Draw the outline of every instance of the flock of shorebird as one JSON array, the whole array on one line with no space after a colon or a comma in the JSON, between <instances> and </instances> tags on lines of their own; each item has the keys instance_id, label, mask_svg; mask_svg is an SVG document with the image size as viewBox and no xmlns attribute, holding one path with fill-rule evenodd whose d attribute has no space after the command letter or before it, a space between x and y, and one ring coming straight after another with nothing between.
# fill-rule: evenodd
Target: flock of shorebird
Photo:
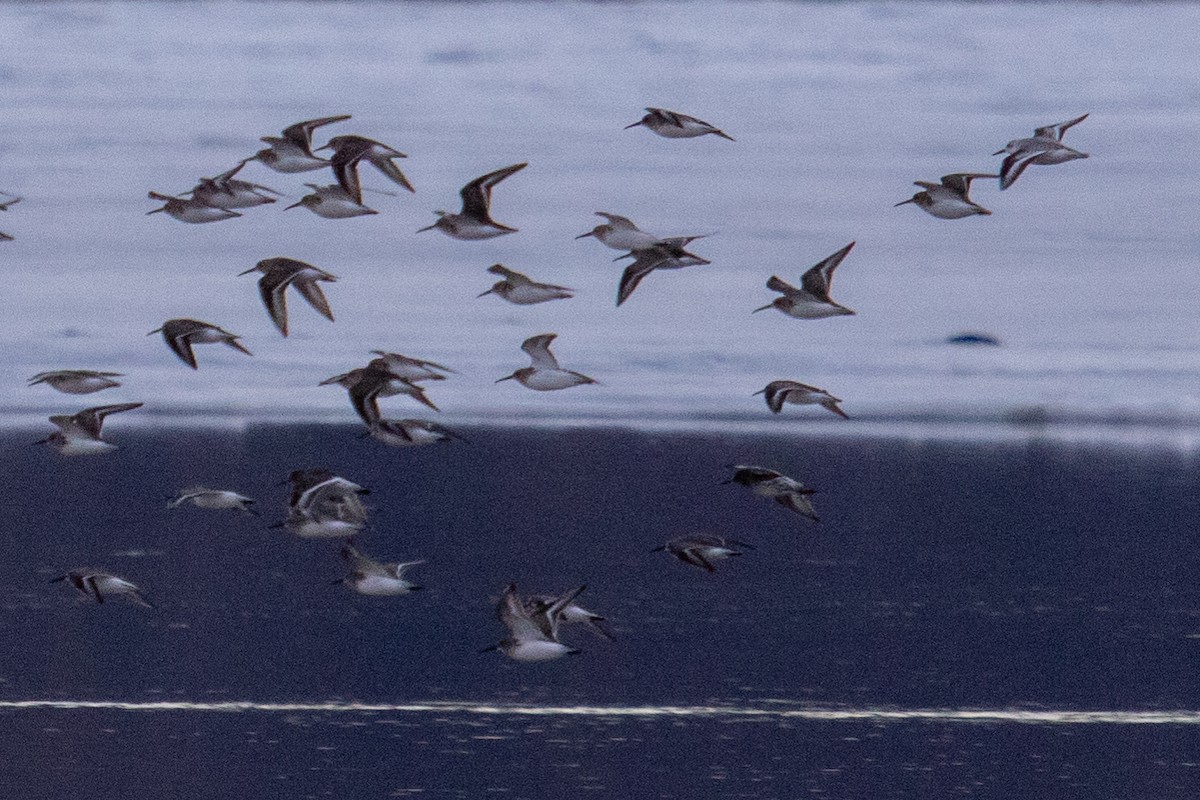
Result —
<instances>
[{"instance_id":1,"label":"flock of shorebird","mask_svg":"<svg viewBox=\"0 0 1200 800\"><path fill-rule=\"evenodd\" d=\"M364 204L359 168L365 162L408 192L416 191L395 161L407 155L389 146L357 134L333 136L324 146L313 147L316 129L350 119L348 114L302 121L261 139L267 146L217 177L200 179L192 190L179 196L149 192L164 205L151 211L188 223L216 222L240 216L243 209L274 203L281 192L236 177L252 160L283 174L332 169L333 184L305 183L312 192L287 208L303 207L325 218L340 219L378 213ZM409 569L424 562L381 563L358 551L351 539L368 524L364 488L325 469L295 470L289 477L292 490L283 527L299 537L346 539L341 553L350 573L340 581L363 595L400 596L421 588L404 577ZM343 387L369 435L393 447L421 446L463 437L428 420L385 418L378 399L402 395L437 411L421 384L444 379L454 370L429 360L376 350L368 364L320 382ZM1036 129L1031 137L1016 139L992 155L1005 155L998 174L954 172L935 182L915 181L922 190L897 205L913 204L937 218L951 220L992 213L969 198L972 180L998 177L1000 190L1010 187L1029 166L1062 164L1088 155L1063 144L1064 134L1088 114ZM510 635L492 648L520 661L543 661L579 651L559 640L561 625L584 622L601 637L613 638L602 617L576 603L585 585L558 596L520 595L514 583L506 588L496 609ZM616 302L620 307L650 272L711 263L686 249L702 235L663 237L642 230L627 217L596 211L605 221L575 238L591 237L633 259L620 277ZM270 319L283 336L288 336L287 294L290 287L327 320L335 318L320 283L336 281L336 276L296 258L276 257L262 260L240 274L260 273L257 286ZM856 244L852 242L805 271L798 287L772 275L765 286L780 295L754 312L775 309L793 318L810 320L855 314L830 296L834 272ZM458 240L485 240L517 231L491 218L491 193L498 184L527 166L521 162L477 177L462 187L460 212L436 211L437 220L419 231L436 230ZM42 441L67 456L101 454L116 448L101 436L105 417L141 407L134 402L91 407L74 414L49 417L57 429ZM589 375L562 368L550 348L556 333L529 336L521 346L532 362L497 381L514 380L532 390L553 391L596 382ZM810 497L815 491L778 472L754 465L735 465L729 483L737 483L803 517L818 522ZM198 319L174 318L149 333L160 333L169 349L190 368L198 369L194 345L220 343L250 356L237 334ZM713 573L717 562L740 554L747 543L708 534L674 538L657 548L688 564ZM537 281L497 263L487 271L502 278L480 296L494 294L518 306L571 298L573 289ZM771 412L780 414L785 404L818 405L847 420L838 399L825 390L792 380L775 380L759 391ZM646 108L646 115L626 128L643 127L665 138L731 137L706 121L660 108ZM59 577L98 603L122 595L141 605L150 605L133 583L105 572L79 569ZM29 379L29 386L44 384L66 394L87 394L119 386L120 373L69 369L42 372ZM252 499L231 491L194 487L182 492L169 503L253 513ZM22 198L0 192L0 210L6 210Z\"/></svg>"}]
</instances>

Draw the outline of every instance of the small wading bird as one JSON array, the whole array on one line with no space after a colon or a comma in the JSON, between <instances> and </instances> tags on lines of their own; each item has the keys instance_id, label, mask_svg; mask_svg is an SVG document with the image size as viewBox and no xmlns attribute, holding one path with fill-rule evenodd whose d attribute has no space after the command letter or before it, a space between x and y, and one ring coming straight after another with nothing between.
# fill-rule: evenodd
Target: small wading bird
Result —
<instances>
[{"instance_id":1,"label":"small wading bird","mask_svg":"<svg viewBox=\"0 0 1200 800\"><path fill-rule=\"evenodd\" d=\"M106 389L120 387L121 383L111 379L125 376L121 373L84 370L59 370L39 373L28 379L28 387L43 383L62 393L71 394L88 394Z\"/></svg>"},{"instance_id":2,"label":"small wading bird","mask_svg":"<svg viewBox=\"0 0 1200 800\"><path fill-rule=\"evenodd\" d=\"M330 321L335 319L318 281L335 282L337 277L305 262L285 257L275 257L259 261L254 267L239 273L239 277L257 271L263 273L258 282L261 297L271 319L284 337L288 336L288 318L285 292L289 286L294 287L315 310Z\"/></svg>"},{"instance_id":3,"label":"small wading bird","mask_svg":"<svg viewBox=\"0 0 1200 800\"><path fill-rule=\"evenodd\" d=\"M726 484L735 483L748 487L757 495L770 498L783 507L815 522L820 522L809 497L817 491L804 487L801 483L776 471L762 467L747 465L729 465L735 471L731 478L721 483Z\"/></svg>"},{"instance_id":4,"label":"small wading bird","mask_svg":"<svg viewBox=\"0 0 1200 800\"><path fill-rule=\"evenodd\" d=\"M108 405L85 409L73 415L53 415L48 420L59 428L48 437L34 444L51 444L60 454L68 456L103 454L118 448L100 437L105 418L110 414L133 410L141 407L143 403L135 402Z\"/></svg>"},{"instance_id":5,"label":"small wading bird","mask_svg":"<svg viewBox=\"0 0 1200 800\"><path fill-rule=\"evenodd\" d=\"M346 389L353 407L363 421L370 427L382 418L378 405L378 398L404 394L436 411L441 411L425 394L422 387L391 370L382 358L375 358L365 367L355 369L322 381L320 385L339 385Z\"/></svg>"},{"instance_id":6,"label":"small wading bird","mask_svg":"<svg viewBox=\"0 0 1200 800\"><path fill-rule=\"evenodd\" d=\"M518 231L517 229L500 224L490 218L491 193L494 186L509 176L525 168L528 163L519 163L484 175L466 184L460 191L462 202L461 213L455 214L440 210L434 212L439 219L432 225L419 229L418 232L437 229L447 235L460 240L483 240Z\"/></svg>"},{"instance_id":7,"label":"small wading bird","mask_svg":"<svg viewBox=\"0 0 1200 800\"><path fill-rule=\"evenodd\" d=\"M379 213L375 210L355 201L342 187L336 184L322 186L317 184L305 183L313 192L304 196L296 203L286 206L284 210L303 207L326 219L343 219Z\"/></svg>"},{"instance_id":8,"label":"small wading bird","mask_svg":"<svg viewBox=\"0 0 1200 800\"><path fill-rule=\"evenodd\" d=\"M667 552L682 562L705 570L711 573L717 570L714 562L736 556L741 556L742 552L733 548L738 547L753 549L752 545L732 539L702 534L677 537L654 549L650 552Z\"/></svg>"},{"instance_id":9,"label":"small wading bird","mask_svg":"<svg viewBox=\"0 0 1200 800\"><path fill-rule=\"evenodd\" d=\"M1078 159L1088 158L1088 154L1068 147L1061 143L1066 131L1070 128L1086 119L1090 115L1086 114L1067 121L1037 128L1032 137L1013 140L992 155L1008 154L1002 163L999 177L1001 190L1008 189L1029 165L1055 165Z\"/></svg>"},{"instance_id":10,"label":"small wading bird","mask_svg":"<svg viewBox=\"0 0 1200 800\"><path fill-rule=\"evenodd\" d=\"M605 218L609 222L595 226L592 230L574 237L578 239L593 237L606 246L615 249L628 252L651 247L659 243L660 238L648 232L640 230L635 223L625 217L605 212L593 212L598 216Z\"/></svg>"},{"instance_id":11,"label":"small wading bird","mask_svg":"<svg viewBox=\"0 0 1200 800\"><path fill-rule=\"evenodd\" d=\"M215 208L230 209L249 208L276 202L274 197L268 195L282 196L282 194L268 187L250 182L233 179L250 159L241 161L233 168L213 178L202 178L189 193L192 200Z\"/></svg>"},{"instance_id":12,"label":"small wading bird","mask_svg":"<svg viewBox=\"0 0 1200 800\"><path fill-rule=\"evenodd\" d=\"M168 501L167 508L177 508L186 503L190 503L196 507L208 509L237 509L247 514L257 516L257 512L250 507L256 500L228 490L216 490L203 487L191 487L183 490Z\"/></svg>"},{"instance_id":13,"label":"small wading bird","mask_svg":"<svg viewBox=\"0 0 1200 800\"><path fill-rule=\"evenodd\" d=\"M396 447L416 447L439 443L447 443L453 440L467 441L464 437L441 425L429 421L416 419L388 419L378 418L368 424L368 435L388 445Z\"/></svg>"},{"instance_id":14,"label":"small wading bird","mask_svg":"<svg viewBox=\"0 0 1200 800\"><path fill-rule=\"evenodd\" d=\"M330 162L336 179L347 195L357 203L362 204L362 191L358 169L359 163L365 160L394 182L411 192L416 191L406 177L392 161L397 158L407 158L405 154L391 147L365 137L354 135L335 136L325 145L316 150L334 149Z\"/></svg>"},{"instance_id":15,"label":"small wading bird","mask_svg":"<svg viewBox=\"0 0 1200 800\"><path fill-rule=\"evenodd\" d=\"M498 379L496 383L514 379L528 388L540 391L549 391L563 389L579 385L597 383L594 379L580 373L562 369L549 348L551 342L556 338L557 334L548 333L530 337L522 343L521 349L532 358L532 366L519 369L508 376Z\"/></svg>"},{"instance_id":16,"label":"small wading bird","mask_svg":"<svg viewBox=\"0 0 1200 800\"><path fill-rule=\"evenodd\" d=\"M627 300L645 277L655 270L675 269L698 265L705 265L711 262L684 249L684 245L680 243L697 237L680 237L661 240L651 247L632 251L634 261L624 270L619 283L616 304L619 307Z\"/></svg>"},{"instance_id":17,"label":"small wading bird","mask_svg":"<svg viewBox=\"0 0 1200 800\"><path fill-rule=\"evenodd\" d=\"M502 276L503 280L497 282L488 290L476 296L483 297L489 294L496 294L508 302L518 305L530 305L557 299L568 299L573 297L573 289L561 286L533 281L528 276L507 268L500 264L494 264L486 270L490 273Z\"/></svg>"},{"instance_id":18,"label":"small wading bird","mask_svg":"<svg viewBox=\"0 0 1200 800\"><path fill-rule=\"evenodd\" d=\"M350 543L346 543L341 550L341 558L348 563L351 571L346 577L336 580L334 584L346 584L359 594L370 596L398 596L421 590L422 586L414 584L404 578L405 571L411 567L425 563L424 560L399 563L382 563L365 556Z\"/></svg>"},{"instance_id":19,"label":"small wading bird","mask_svg":"<svg viewBox=\"0 0 1200 800\"><path fill-rule=\"evenodd\" d=\"M525 662L535 662L555 659L567 654L574 655L582 652L560 642L558 636L561 612L573 603L576 597L586 589L586 584L564 594L540 611L532 611L518 594L515 584L509 584L497 606L498 618L509 630L510 636L480 652L499 651L513 660Z\"/></svg>"},{"instance_id":20,"label":"small wading bird","mask_svg":"<svg viewBox=\"0 0 1200 800\"><path fill-rule=\"evenodd\" d=\"M330 165L330 161L315 155L312 149L312 135L315 128L350 119L351 115L338 115L299 122L284 129L281 137L265 136L260 140L270 146L266 149L261 150L248 160L257 160L273 170L283 173L294 173L321 169Z\"/></svg>"},{"instance_id":21,"label":"small wading bird","mask_svg":"<svg viewBox=\"0 0 1200 800\"><path fill-rule=\"evenodd\" d=\"M616 637L608 628L606 618L580 606L576 602L571 602L558 610L556 615L559 625L570 624L583 624L596 635L611 641L615 641ZM533 595L526 598L526 608L535 619L545 619L549 609L557 602L558 597L551 595Z\"/></svg>"},{"instance_id":22,"label":"small wading bird","mask_svg":"<svg viewBox=\"0 0 1200 800\"><path fill-rule=\"evenodd\" d=\"M841 400L831 395L825 390L790 380L778 380L771 383L753 395L764 394L767 405L772 412L778 414L785 403L799 405L812 404L819 405L844 419L850 419L837 405Z\"/></svg>"},{"instance_id":23,"label":"small wading bird","mask_svg":"<svg viewBox=\"0 0 1200 800\"><path fill-rule=\"evenodd\" d=\"M322 469L294 470L288 477L292 488L286 522L272 527L283 527L294 534L303 538L349 538L363 529L367 521L367 511L361 499L368 490L327 470Z\"/></svg>"},{"instance_id":24,"label":"small wading bird","mask_svg":"<svg viewBox=\"0 0 1200 800\"><path fill-rule=\"evenodd\" d=\"M163 212L176 219L186 223L199 224L224 220L242 216L240 213L223 208L208 205L196 199L170 196L155 192L150 190L148 197L165 203L162 207L149 211L147 215Z\"/></svg>"},{"instance_id":25,"label":"small wading bird","mask_svg":"<svg viewBox=\"0 0 1200 800\"><path fill-rule=\"evenodd\" d=\"M976 215L990 215L992 212L970 200L969 195L970 183L975 178L997 178L995 174L965 173L952 173L942 177L939 184L923 181L915 181L914 185L921 186L924 190L915 194L909 199L895 204L896 207L906 204L912 203L933 216L942 219L958 219Z\"/></svg>"},{"instance_id":26,"label":"small wading bird","mask_svg":"<svg viewBox=\"0 0 1200 800\"><path fill-rule=\"evenodd\" d=\"M754 312L775 308L790 316L801 319L816 319L842 315L854 315L854 311L835 302L830 295L834 271L856 243L852 242L806 271L801 278L801 288L796 288L776 276L771 276L766 285L772 291L781 292L782 296L774 299L770 304L757 308Z\"/></svg>"},{"instance_id":27,"label":"small wading bird","mask_svg":"<svg viewBox=\"0 0 1200 800\"><path fill-rule=\"evenodd\" d=\"M442 372L454 374L455 370L433 361L409 357L401 354L373 349L372 353L378 357L386 368L398 377L413 383L428 380L443 380L446 376Z\"/></svg>"},{"instance_id":28,"label":"small wading bird","mask_svg":"<svg viewBox=\"0 0 1200 800\"><path fill-rule=\"evenodd\" d=\"M161 328L150 331L147 335L161 333L168 347L186 364L195 370L199 368L192 349L194 344L222 343L247 355L253 354L238 341L238 336L217 326L192 319L178 318L165 321Z\"/></svg>"},{"instance_id":29,"label":"small wading bird","mask_svg":"<svg viewBox=\"0 0 1200 800\"><path fill-rule=\"evenodd\" d=\"M659 108L646 107L647 114L640 120L624 127L627 129L639 126L643 126L660 136L668 138L691 138L709 134L713 134L730 141L735 140L711 124L690 116Z\"/></svg>"},{"instance_id":30,"label":"small wading bird","mask_svg":"<svg viewBox=\"0 0 1200 800\"><path fill-rule=\"evenodd\" d=\"M51 583L67 581L82 594L95 600L96 604L103 604L109 596L124 596L134 604L149 608L156 607L142 596L138 587L129 581L114 575L92 570L78 569L53 579Z\"/></svg>"}]
</instances>

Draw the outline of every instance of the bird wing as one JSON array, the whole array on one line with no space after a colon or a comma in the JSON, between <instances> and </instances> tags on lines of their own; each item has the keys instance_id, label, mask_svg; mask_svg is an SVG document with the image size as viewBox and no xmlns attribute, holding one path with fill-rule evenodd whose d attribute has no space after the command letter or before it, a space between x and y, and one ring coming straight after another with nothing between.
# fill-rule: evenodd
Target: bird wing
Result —
<instances>
[{"instance_id":1,"label":"bird wing","mask_svg":"<svg viewBox=\"0 0 1200 800\"><path fill-rule=\"evenodd\" d=\"M526 167L527 163L522 162L487 174L479 177L466 184L460 191L463 214L481 220L490 220L489 211L492 188L502 180Z\"/></svg>"},{"instance_id":2,"label":"bird wing","mask_svg":"<svg viewBox=\"0 0 1200 800\"><path fill-rule=\"evenodd\" d=\"M804 290L815 297L826 302L832 302L830 291L834 271L854 246L855 242L851 243L820 262L805 272L802 278L802 285Z\"/></svg>"},{"instance_id":3,"label":"bird wing","mask_svg":"<svg viewBox=\"0 0 1200 800\"><path fill-rule=\"evenodd\" d=\"M311 149L313 131L318 127L333 123L350 119L352 115L338 115L334 116L314 119L300 122L287 127L282 132L283 138L295 145L307 156L316 158Z\"/></svg>"},{"instance_id":4,"label":"bird wing","mask_svg":"<svg viewBox=\"0 0 1200 800\"><path fill-rule=\"evenodd\" d=\"M522 343L521 349L529 355L535 368L556 370L560 369L559 364L549 348L551 342L556 338L557 334L549 333L530 337Z\"/></svg>"},{"instance_id":5,"label":"bird wing","mask_svg":"<svg viewBox=\"0 0 1200 800\"><path fill-rule=\"evenodd\" d=\"M93 436L99 438L104 419L110 414L131 410L141 407L143 403L139 402L108 405L90 408L79 412L72 418L78 427Z\"/></svg>"},{"instance_id":6,"label":"bird wing","mask_svg":"<svg viewBox=\"0 0 1200 800\"><path fill-rule=\"evenodd\" d=\"M619 283L616 306L620 306L631 295L643 278L670 258L670 256L661 249L657 247L651 249L636 251L634 261L624 270Z\"/></svg>"}]
</instances>

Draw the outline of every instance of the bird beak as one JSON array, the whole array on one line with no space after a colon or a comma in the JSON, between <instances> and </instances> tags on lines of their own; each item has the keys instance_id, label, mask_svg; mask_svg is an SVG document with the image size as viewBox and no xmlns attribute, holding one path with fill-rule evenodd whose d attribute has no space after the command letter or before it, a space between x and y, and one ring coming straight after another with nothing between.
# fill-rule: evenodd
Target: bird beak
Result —
<instances>
[{"instance_id":1,"label":"bird beak","mask_svg":"<svg viewBox=\"0 0 1200 800\"><path fill-rule=\"evenodd\" d=\"M146 212L146 215L151 215L151 214L163 212L166 209L162 208L161 208Z\"/></svg>"},{"instance_id":2,"label":"bird beak","mask_svg":"<svg viewBox=\"0 0 1200 800\"><path fill-rule=\"evenodd\" d=\"M774 305L773 303L762 307L754 309L751 313L756 313L760 311L765 310L772 308Z\"/></svg>"},{"instance_id":3,"label":"bird beak","mask_svg":"<svg viewBox=\"0 0 1200 800\"><path fill-rule=\"evenodd\" d=\"M499 649L498 645L493 645L482 649L477 652L481 654L496 651Z\"/></svg>"},{"instance_id":4,"label":"bird beak","mask_svg":"<svg viewBox=\"0 0 1200 800\"><path fill-rule=\"evenodd\" d=\"M258 267L256 266L237 274L241 276L257 271Z\"/></svg>"},{"instance_id":5,"label":"bird beak","mask_svg":"<svg viewBox=\"0 0 1200 800\"><path fill-rule=\"evenodd\" d=\"M327 144L320 147L315 148L315 151L326 150L324 149L329 149L333 146L331 144L327 143Z\"/></svg>"},{"instance_id":6,"label":"bird beak","mask_svg":"<svg viewBox=\"0 0 1200 800\"><path fill-rule=\"evenodd\" d=\"M146 334L148 336L153 335L157 333L161 333L162 329L163 328L159 328L151 331Z\"/></svg>"},{"instance_id":7,"label":"bird beak","mask_svg":"<svg viewBox=\"0 0 1200 800\"><path fill-rule=\"evenodd\" d=\"M767 389L763 389L756 392L751 395L752 396L756 396L761 394L765 394L766 390Z\"/></svg>"},{"instance_id":8,"label":"bird beak","mask_svg":"<svg viewBox=\"0 0 1200 800\"><path fill-rule=\"evenodd\" d=\"M595 235L593 231L589 231L585 233L574 237L576 240L580 239L593 236Z\"/></svg>"},{"instance_id":9,"label":"bird beak","mask_svg":"<svg viewBox=\"0 0 1200 800\"><path fill-rule=\"evenodd\" d=\"M437 227L437 223L435 223L431 225L417 230L416 232L422 232L427 231L433 229Z\"/></svg>"},{"instance_id":10,"label":"bird beak","mask_svg":"<svg viewBox=\"0 0 1200 800\"><path fill-rule=\"evenodd\" d=\"M284 210L289 210L303 205L303 201L299 201L284 208Z\"/></svg>"},{"instance_id":11,"label":"bird beak","mask_svg":"<svg viewBox=\"0 0 1200 800\"><path fill-rule=\"evenodd\" d=\"M49 583L53 583L65 581L70 576L66 575L62 575L57 577L50 580Z\"/></svg>"},{"instance_id":12,"label":"bird beak","mask_svg":"<svg viewBox=\"0 0 1200 800\"><path fill-rule=\"evenodd\" d=\"M478 295L477 294L477 299L487 295L490 294L494 293L495 289L490 289Z\"/></svg>"},{"instance_id":13,"label":"bird beak","mask_svg":"<svg viewBox=\"0 0 1200 800\"><path fill-rule=\"evenodd\" d=\"M624 129L628 129L642 125L644 123L640 120L636 122L626 126L625 127Z\"/></svg>"},{"instance_id":14,"label":"bird beak","mask_svg":"<svg viewBox=\"0 0 1200 800\"><path fill-rule=\"evenodd\" d=\"M514 372L514 374L501 378L495 381L494 383L497 383L508 380L513 379L516 377Z\"/></svg>"},{"instance_id":15,"label":"bird beak","mask_svg":"<svg viewBox=\"0 0 1200 800\"><path fill-rule=\"evenodd\" d=\"M49 438L48 438L32 442L30 446L36 446L46 444L50 442Z\"/></svg>"},{"instance_id":16,"label":"bird beak","mask_svg":"<svg viewBox=\"0 0 1200 800\"><path fill-rule=\"evenodd\" d=\"M650 551L648 551L652 553L665 551L666 547L665 545L662 545L655 548Z\"/></svg>"},{"instance_id":17,"label":"bird beak","mask_svg":"<svg viewBox=\"0 0 1200 800\"><path fill-rule=\"evenodd\" d=\"M898 207L899 206L910 203L914 203L916 201L912 198L909 199L895 204L894 203L894 207Z\"/></svg>"},{"instance_id":18,"label":"bird beak","mask_svg":"<svg viewBox=\"0 0 1200 800\"><path fill-rule=\"evenodd\" d=\"M993 156L997 156L1005 153L1006 151L1002 149L992 154Z\"/></svg>"}]
</instances>

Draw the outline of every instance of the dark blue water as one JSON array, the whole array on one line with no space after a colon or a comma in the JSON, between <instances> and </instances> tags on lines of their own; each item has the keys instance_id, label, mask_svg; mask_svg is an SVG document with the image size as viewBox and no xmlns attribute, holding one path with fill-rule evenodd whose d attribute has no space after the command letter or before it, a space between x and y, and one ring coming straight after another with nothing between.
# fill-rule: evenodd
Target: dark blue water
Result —
<instances>
[{"instance_id":1,"label":"dark blue water","mask_svg":"<svg viewBox=\"0 0 1200 800\"><path fill-rule=\"evenodd\" d=\"M7 519L0 573L0 701L67 700L517 704L532 708L590 706L892 709L1167 710L1200 708L1200 569L1193 540L1200 525L1196 459L1179 453L1054 446L1035 440L1003 446L886 441L656 435L612 430L465 430L470 442L413 450L389 449L347 427L263 427L233 431L113 431L123 449L107 457L70 459L27 445L39 432L4 435ZM484 715L471 711L158 711L0 709L0 751L30 750L33 760L0 767L0 786L43 785L52 797L101 768L113 795L160 798L163 785L187 797L265 796L380 796L416 787L433 796L478 796L491 785L528 798L564 796L596 784L598 796L695 797L1189 797L1196 786L1197 726L884 720L810 720L772 716ZM425 590L403 598L365 598L330 583L343 574L335 541L306 541L267 527L283 517L289 470L322 465L372 489L373 525L358 538L361 549L383 560L429 560L411 572ZM529 592L555 592L587 582L586 605L608 616L619 638L614 644L568 628L582 656L529 666L477 651L504 636L491 605L510 580ZM816 488L819 525L795 516L738 486L721 486L732 462L774 467ZM80 565L105 567L138 583L159 608L90 603L48 579ZM710 575L650 550L672 536L699 530L732 536L756 546ZM196 482L256 496L262 517L166 506L165 497ZM226 777L237 790L211 786Z\"/></svg>"}]
</instances>

